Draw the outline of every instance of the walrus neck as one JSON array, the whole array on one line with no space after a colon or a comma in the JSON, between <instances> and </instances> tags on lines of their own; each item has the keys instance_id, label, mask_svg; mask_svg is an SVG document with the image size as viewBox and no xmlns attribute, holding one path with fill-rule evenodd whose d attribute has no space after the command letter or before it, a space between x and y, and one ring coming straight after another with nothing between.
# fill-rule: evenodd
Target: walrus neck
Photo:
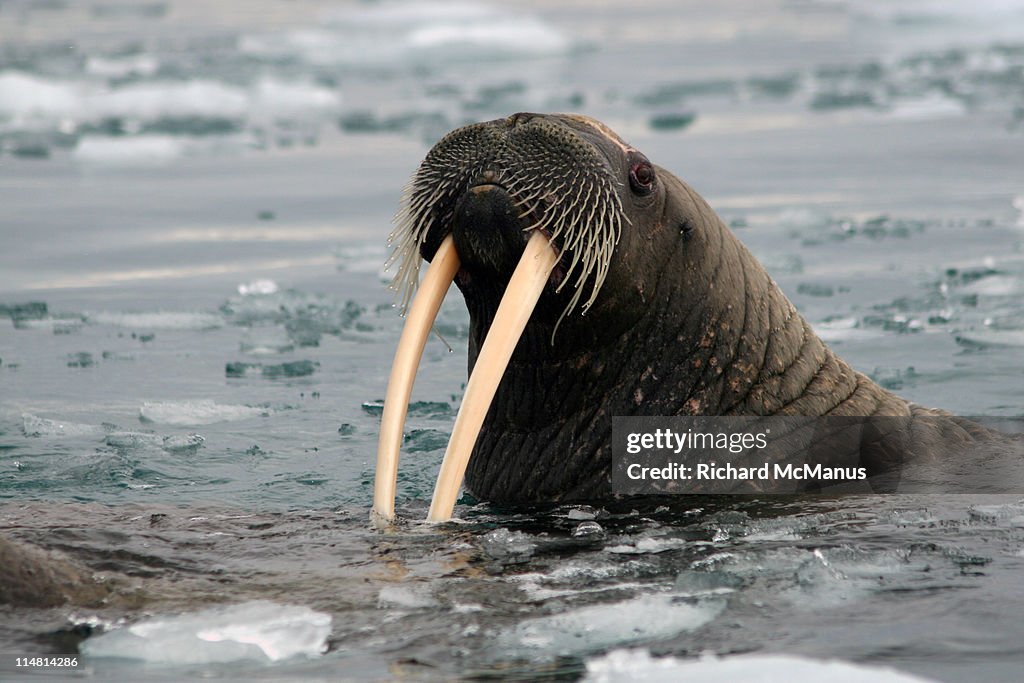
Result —
<instances>
[{"instance_id":1,"label":"walrus neck","mask_svg":"<svg viewBox=\"0 0 1024 683\"><path fill-rule=\"evenodd\" d=\"M718 259L694 264L682 270L687 283L663 283L667 297L687 292L703 294L703 306L665 306L660 310L683 310L680 318L663 322L674 327L675 339L683 346L678 369L671 382L651 382L649 395L665 414L754 415L844 415L907 414L907 404L857 372L827 347L754 257L696 194L693 200L704 205L698 214L706 219L700 235L711 242L703 252L718 254Z\"/></svg>"}]
</instances>

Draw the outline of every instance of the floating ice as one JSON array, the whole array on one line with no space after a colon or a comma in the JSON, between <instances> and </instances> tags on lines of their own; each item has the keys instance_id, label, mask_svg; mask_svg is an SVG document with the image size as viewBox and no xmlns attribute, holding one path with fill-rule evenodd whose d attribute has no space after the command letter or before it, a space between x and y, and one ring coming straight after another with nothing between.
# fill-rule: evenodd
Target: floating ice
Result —
<instances>
[{"instance_id":1,"label":"floating ice","mask_svg":"<svg viewBox=\"0 0 1024 683\"><path fill-rule=\"evenodd\" d=\"M425 60L434 62L558 55L568 51L571 43L564 35L536 18L478 4L447 2L430 3L398 2L333 13L318 27L242 37L238 46L242 53L268 59L297 59L316 66L337 65L372 67L386 65L416 66Z\"/></svg>"},{"instance_id":2,"label":"floating ice","mask_svg":"<svg viewBox=\"0 0 1024 683\"><path fill-rule=\"evenodd\" d=\"M162 448L166 451L174 453L186 453L196 450L204 444L205 438L198 434L193 433L181 436L179 435L165 436L162 440Z\"/></svg>"},{"instance_id":3,"label":"floating ice","mask_svg":"<svg viewBox=\"0 0 1024 683\"><path fill-rule=\"evenodd\" d=\"M978 294L985 296L1013 296L1024 292L1024 283L1017 277L1010 275L1002 275L994 274L987 277L983 277L966 285L962 291L967 293Z\"/></svg>"},{"instance_id":4,"label":"floating ice","mask_svg":"<svg viewBox=\"0 0 1024 683\"><path fill-rule=\"evenodd\" d=\"M686 540L679 538L658 538L646 536L635 539L629 539L629 542L604 548L608 552L616 554L655 554L683 547L686 545Z\"/></svg>"},{"instance_id":5,"label":"floating ice","mask_svg":"<svg viewBox=\"0 0 1024 683\"><path fill-rule=\"evenodd\" d=\"M948 20L952 22L961 22L975 20L1001 20L1024 19L1024 2L1020 0L976 0L970 3L954 2L947 0L904 0L900 3L889 0L845 0L853 13L857 15L894 23L904 26L911 22L934 22L940 20ZM818 0L834 4L835 0Z\"/></svg>"},{"instance_id":6,"label":"floating ice","mask_svg":"<svg viewBox=\"0 0 1024 683\"><path fill-rule=\"evenodd\" d=\"M238 362L230 362L226 364L225 376L233 378L251 376L259 376L270 379L306 377L313 374L319 366L319 362L307 360L300 360L274 364L269 364Z\"/></svg>"},{"instance_id":7,"label":"floating ice","mask_svg":"<svg viewBox=\"0 0 1024 683\"><path fill-rule=\"evenodd\" d=\"M271 355L284 353L292 351L295 345L285 329L279 326L260 325L247 329L240 343L240 352L252 355Z\"/></svg>"},{"instance_id":8,"label":"floating ice","mask_svg":"<svg viewBox=\"0 0 1024 683\"><path fill-rule=\"evenodd\" d=\"M826 342L836 342L874 338L883 336L877 329L867 329L860 327L859 320L855 317L850 316L831 319L814 323L812 327L819 338Z\"/></svg>"},{"instance_id":9,"label":"floating ice","mask_svg":"<svg viewBox=\"0 0 1024 683\"><path fill-rule=\"evenodd\" d=\"M83 437L98 436L104 433L100 426L54 420L37 416L29 413L23 413L22 418L22 426L25 436L32 437Z\"/></svg>"},{"instance_id":10,"label":"floating ice","mask_svg":"<svg viewBox=\"0 0 1024 683\"><path fill-rule=\"evenodd\" d=\"M764 549L753 552L724 553L691 563L691 569L728 575L727 581L739 580L748 588L746 594L759 593L765 601L781 601L799 609L820 609L831 605L854 604L873 594L902 590L923 590L947 586L950 575L961 573L955 561L939 550L896 548L881 550L842 546L809 550L805 548L785 547L773 543Z\"/></svg>"},{"instance_id":11,"label":"floating ice","mask_svg":"<svg viewBox=\"0 0 1024 683\"><path fill-rule=\"evenodd\" d=\"M890 116L897 119L910 120L923 120L960 117L967 113L966 106L961 102L940 94L931 94L917 99L912 99L896 103L890 112Z\"/></svg>"},{"instance_id":12,"label":"floating ice","mask_svg":"<svg viewBox=\"0 0 1024 683\"><path fill-rule=\"evenodd\" d=\"M265 294L249 291L222 304L221 310L232 324L248 326L263 322L284 324L292 341L301 346L316 345L323 334L339 335L345 330L359 324L359 319L366 310L354 301L342 301L335 298L291 290Z\"/></svg>"},{"instance_id":13,"label":"floating ice","mask_svg":"<svg viewBox=\"0 0 1024 683\"><path fill-rule=\"evenodd\" d=\"M258 279L245 283L239 284L237 290L241 296L260 295L270 295L279 292L279 286L275 281L268 279Z\"/></svg>"},{"instance_id":14,"label":"floating ice","mask_svg":"<svg viewBox=\"0 0 1024 683\"><path fill-rule=\"evenodd\" d=\"M200 425L248 419L267 416L270 410L263 408L240 405L230 405L218 404L211 400L205 399L196 401L166 402L145 402L140 410L140 421L173 425Z\"/></svg>"},{"instance_id":15,"label":"floating ice","mask_svg":"<svg viewBox=\"0 0 1024 683\"><path fill-rule=\"evenodd\" d=\"M516 581L530 582L563 583L571 585L584 584L588 585L616 578L615 586L622 585L625 581L619 581L620 578L630 576L640 565L634 562L594 563L593 561L585 561L571 560L558 564L547 573L520 574L510 578Z\"/></svg>"},{"instance_id":16,"label":"floating ice","mask_svg":"<svg viewBox=\"0 0 1024 683\"><path fill-rule=\"evenodd\" d=\"M172 312L128 313L120 312L98 312L87 314L86 318L90 323L110 325L128 328L195 330L214 329L224 325L222 316L206 313Z\"/></svg>"},{"instance_id":17,"label":"floating ice","mask_svg":"<svg viewBox=\"0 0 1024 683\"><path fill-rule=\"evenodd\" d=\"M166 135L147 135L134 137L109 137L91 136L83 138L73 152L74 159L81 163L94 166L119 167L154 166L164 165L184 156L189 148L189 144L181 139Z\"/></svg>"},{"instance_id":18,"label":"floating ice","mask_svg":"<svg viewBox=\"0 0 1024 683\"><path fill-rule=\"evenodd\" d=\"M642 683L675 683L680 680L689 683L718 683L722 681L746 681L750 683L796 683L826 681L833 683L928 683L927 679L903 673L890 668L862 666L840 661L822 661L787 655L761 655L720 658L711 657L689 660L672 657L652 657L649 651L619 649L586 661L585 683L611 683L626 680Z\"/></svg>"},{"instance_id":19,"label":"floating ice","mask_svg":"<svg viewBox=\"0 0 1024 683\"><path fill-rule=\"evenodd\" d=\"M529 601L536 602L546 601L555 598L563 598L585 594L595 594L609 592L619 596L626 592L636 592L650 588L649 584L632 581L596 582L582 582L563 577L560 581L557 576L557 571L550 574L530 573L514 575L510 578L524 594ZM590 572L582 571L578 573L580 580L590 576Z\"/></svg>"},{"instance_id":20,"label":"floating ice","mask_svg":"<svg viewBox=\"0 0 1024 683\"><path fill-rule=\"evenodd\" d=\"M986 522L1002 528L1024 528L1024 500L1018 502L1002 505L979 505L971 506L969 510L970 517L974 520Z\"/></svg>"},{"instance_id":21,"label":"floating ice","mask_svg":"<svg viewBox=\"0 0 1024 683\"><path fill-rule=\"evenodd\" d=\"M30 117L46 119L69 118L78 124L97 123L113 118L139 122L153 122L163 119L188 118L245 119L252 115L289 114L332 111L340 107L341 99L337 91L316 84L263 78L246 87L208 79L174 80L145 80L112 88L101 81L85 80L71 82L46 78L18 71L0 72L0 115ZM110 69L110 62L91 61L92 68Z\"/></svg>"},{"instance_id":22,"label":"floating ice","mask_svg":"<svg viewBox=\"0 0 1024 683\"><path fill-rule=\"evenodd\" d=\"M678 594L692 596L728 593L733 592L742 586L743 580L739 577L728 572L720 571L706 571L684 570L676 577L675 589Z\"/></svg>"},{"instance_id":23,"label":"floating ice","mask_svg":"<svg viewBox=\"0 0 1024 683\"><path fill-rule=\"evenodd\" d=\"M220 663L243 661L274 662L296 656L314 657L327 651L326 640L331 631L332 616L301 606L282 605L267 601L254 601L226 607L218 607L179 616L151 618L86 640L80 649L87 657L109 657L139 660L154 664L179 665Z\"/></svg>"},{"instance_id":24,"label":"floating ice","mask_svg":"<svg viewBox=\"0 0 1024 683\"><path fill-rule=\"evenodd\" d=\"M87 59L85 65L85 72L91 75L104 78L125 78L131 76L153 76L159 68L160 64L156 57L146 54L119 57L104 57L94 56Z\"/></svg>"},{"instance_id":25,"label":"floating ice","mask_svg":"<svg viewBox=\"0 0 1024 683\"><path fill-rule=\"evenodd\" d=\"M82 103L79 86L69 82L45 79L18 71L0 71L0 117L60 117L73 115Z\"/></svg>"},{"instance_id":26,"label":"floating ice","mask_svg":"<svg viewBox=\"0 0 1024 683\"><path fill-rule=\"evenodd\" d=\"M130 450L142 448L159 448L172 453L187 453L198 449L205 442L205 438L198 434L178 435L163 436L146 432L120 431L113 431L106 435L106 445L121 449Z\"/></svg>"},{"instance_id":27,"label":"floating ice","mask_svg":"<svg viewBox=\"0 0 1024 683\"><path fill-rule=\"evenodd\" d=\"M1005 348L1017 348L1024 347L1024 330L971 330L962 332L956 335L955 340L958 345L970 349Z\"/></svg>"},{"instance_id":28,"label":"floating ice","mask_svg":"<svg viewBox=\"0 0 1024 683\"><path fill-rule=\"evenodd\" d=\"M195 117L243 118L247 113L251 100L244 89L209 80L194 80L178 82L153 81L138 83L94 94L86 101L86 106L92 110L92 120L116 117L151 121L162 118Z\"/></svg>"},{"instance_id":29,"label":"floating ice","mask_svg":"<svg viewBox=\"0 0 1024 683\"><path fill-rule=\"evenodd\" d=\"M252 90L251 103L259 113L278 115L300 115L307 119L311 113L329 113L337 110L341 104L341 96L337 91L321 86L305 83L290 83L267 78L259 80Z\"/></svg>"},{"instance_id":30,"label":"floating ice","mask_svg":"<svg viewBox=\"0 0 1024 683\"><path fill-rule=\"evenodd\" d=\"M311 145L316 139L318 126L340 111L341 95L336 89L300 79L288 81L264 77L244 85L206 78L183 78L175 80L156 77L160 67L153 56L116 60L94 57L85 62L84 71L75 82L16 71L0 71L0 133L4 134L6 148L22 156L49 156L52 146L73 147L73 159L89 166L138 166L166 164L190 153L219 148L208 143L199 146L197 137L234 135L227 147L266 143L268 132L277 132L283 145L299 136ZM116 82L128 76L128 82Z\"/></svg>"},{"instance_id":31,"label":"floating ice","mask_svg":"<svg viewBox=\"0 0 1024 683\"><path fill-rule=\"evenodd\" d=\"M46 302L38 301L31 301L24 303L8 304L0 303L0 318L7 317L14 321L33 320L39 320L49 318L48 306Z\"/></svg>"},{"instance_id":32,"label":"floating ice","mask_svg":"<svg viewBox=\"0 0 1024 683\"><path fill-rule=\"evenodd\" d=\"M713 620L724 608L724 601L713 599L695 604L677 601L670 595L646 595L623 601L576 608L549 616L526 619L498 638L500 645L515 650L542 651L549 656L569 655L648 640L671 638L681 633L695 630Z\"/></svg>"},{"instance_id":33,"label":"floating ice","mask_svg":"<svg viewBox=\"0 0 1024 683\"><path fill-rule=\"evenodd\" d=\"M520 557L528 557L532 555L536 547L536 542L531 535L517 530L510 530L506 528L500 528L489 532L480 538L480 542L484 550L491 556L497 559Z\"/></svg>"},{"instance_id":34,"label":"floating ice","mask_svg":"<svg viewBox=\"0 0 1024 683\"><path fill-rule=\"evenodd\" d=\"M437 602L431 594L428 586L422 585L399 584L386 586L379 591L378 598L378 607L382 608L397 607L401 608L418 609L436 606Z\"/></svg>"},{"instance_id":35,"label":"floating ice","mask_svg":"<svg viewBox=\"0 0 1024 683\"><path fill-rule=\"evenodd\" d=\"M604 530L599 523L592 521L584 521L577 525L573 531L571 536L579 538L600 536L604 534Z\"/></svg>"},{"instance_id":36,"label":"floating ice","mask_svg":"<svg viewBox=\"0 0 1024 683\"><path fill-rule=\"evenodd\" d=\"M897 525L933 526L938 523L940 520L935 513L926 508L920 508L918 509L897 509L885 512L879 519Z\"/></svg>"},{"instance_id":37,"label":"floating ice","mask_svg":"<svg viewBox=\"0 0 1024 683\"><path fill-rule=\"evenodd\" d=\"M484 52L489 55L506 53L511 56L524 53L545 54L556 54L566 51L567 40L553 29L532 18L518 18L506 23L438 23L413 30L408 36L409 44L417 49L438 49L465 50L469 52Z\"/></svg>"},{"instance_id":38,"label":"floating ice","mask_svg":"<svg viewBox=\"0 0 1024 683\"><path fill-rule=\"evenodd\" d=\"M116 448L127 449L131 449L151 447L156 447L162 443L162 439L158 435L149 433L125 431L114 431L107 435L105 440L108 445Z\"/></svg>"}]
</instances>

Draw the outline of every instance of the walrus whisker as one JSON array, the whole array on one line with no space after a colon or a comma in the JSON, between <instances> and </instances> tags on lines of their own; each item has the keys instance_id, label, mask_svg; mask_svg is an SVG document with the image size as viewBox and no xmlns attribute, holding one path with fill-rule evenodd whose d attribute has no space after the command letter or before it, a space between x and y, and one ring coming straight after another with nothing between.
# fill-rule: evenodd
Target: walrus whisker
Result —
<instances>
[{"instance_id":1,"label":"walrus whisker","mask_svg":"<svg viewBox=\"0 0 1024 683\"><path fill-rule=\"evenodd\" d=\"M564 212L560 220L560 224L565 222L566 217L573 217L574 224L576 219L574 214L582 199L582 195L581 190L577 189L570 204L564 209ZM576 173L570 186L574 186L579 187L579 173Z\"/></svg>"},{"instance_id":2,"label":"walrus whisker","mask_svg":"<svg viewBox=\"0 0 1024 683\"><path fill-rule=\"evenodd\" d=\"M391 520L394 516L398 464L400 447L409 400L426 341L444 297L460 265L460 258L454 246L454 239L449 234L436 253L409 311L394 358L381 420L375 477L373 513L382 520Z\"/></svg>"},{"instance_id":3,"label":"walrus whisker","mask_svg":"<svg viewBox=\"0 0 1024 683\"><path fill-rule=\"evenodd\" d=\"M450 519L476 441L501 379L552 271L559 259L557 251L545 235L538 231L531 236L500 302L469 379L438 476L427 520L436 522Z\"/></svg>"},{"instance_id":4,"label":"walrus whisker","mask_svg":"<svg viewBox=\"0 0 1024 683\"><path fill-rule=\"evenodd\" d=\"M577 229L580 224L581 214L574 214L571 222L565 232L569 234L569 237L565 238L565 249L573 252L573 260L566 272L566 277L556 291L560 292L574 271L581 258L585 257L585 252L579 249L580 244L585 236L585 232L581 227ZM583 199L584 204L590 201L593 191L593 186L588 183L586 196ZM583 198L582 189L578 195ZM562 235L561 230L555 234Z\"/></svg>"},{"instance_id":5,"label":"walrus whisker","mask_svg":"<svg viewBox=\"0 0 1024 683\"><path fill-rule=\"evenodd\" d=\"M529 204L534 201L541 196L543 189L536 189L533 194L522 198L512 204L516 208Z\"/></svg>"},{"instance_id":6,"label":"walrus whisker","mask_svg":"<svg viewBox=\"0 0 1024 683\"><path fill-rule=\"evenodd\" d=\"M606 175L597 160L581 157L571 166L559 165L546 168L538 176L538 166L551 161L544 153L523 159L513 148L501 147L492 157L480 158L474 142L481 133L481 127L472 126L461 133L455 131L438 143L421 165L403 193L402 207L395 219L397 227L392 236L393 252L387 263L388 267L399 264L391 286L399 291L399 306L405 311L418 284L420 251L428 234L461 194L479 182L486 169L488 183L498 184L508 193L513 207L520 209L520 218L527 222L523 232L542 231L571 256L555 290L560 293L568 286L575 289L559 320L563 319L582 304L584 310L591 306L600 292L622 229L623 217L629 223L615 189L623 183ZM586 297L582 290L590 281Z\"/></svg>"}]
</instances>

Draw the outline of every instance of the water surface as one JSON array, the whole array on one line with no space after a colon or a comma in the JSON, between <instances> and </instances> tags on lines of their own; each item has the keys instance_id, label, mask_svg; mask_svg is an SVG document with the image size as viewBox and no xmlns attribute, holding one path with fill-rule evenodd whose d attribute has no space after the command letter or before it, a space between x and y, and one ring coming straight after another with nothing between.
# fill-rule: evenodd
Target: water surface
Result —
<instances>
[{"instance_id":1,"label":"water surface","mask_svg":"<svg viewBox=\"0 0 1024 683\"><path fill-rule=\"evenodd\" d=\"M400 324L382 269L390 223L404 183L436 137L458 125L520 111L578 110L603 120L707 197L827 341L855 367L911 400L965 414L1019 415L1024 404L1024 129L1024 3L816 2L473 3L191 2L9 2L0 3L0 516L7 535L62 552L128 586L136 597L100 609L4 610L0 650L27 653L59 651L128 624L260 599L332 616L326 654L305 658L146 665L146 676L173 680L192 675L245 679L520 677L596 678L619 647L681 668L699 655L777 654L894 669L934 680L1014 681L1021 666L1024 535L1019 497L897 497L682 500L671 509L597 508L509 511L463 501L451 526L404 523L383 534L367 525L380 404ZM399 511L422 519L465 381L467 314L453 291L438 328L452 348L430 341L414 396L399 482ZM133 681L139 664L87 653L82 676Z\"/></svg>"}]
</instances>

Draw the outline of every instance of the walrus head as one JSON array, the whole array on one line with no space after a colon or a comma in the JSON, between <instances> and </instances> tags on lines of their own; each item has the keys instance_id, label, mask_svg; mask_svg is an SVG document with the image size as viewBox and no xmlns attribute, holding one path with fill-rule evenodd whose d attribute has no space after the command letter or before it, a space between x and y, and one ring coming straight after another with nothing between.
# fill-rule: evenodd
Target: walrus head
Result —
<instances>
[{"instance_id":1,"label":"walrus head","mask_svg":"<svg viewBox=\"0 0 1024 683\"><path fill-rule=\"evenodd\" d=\"M723 414L869 415L883 409L898 413L907 406L852 370L824 346L756 260L696 192L596 120L579 115L522 113L453 130L431 149L408 185L392 236L403 308L417 285L421 257L432 264L413 303L393 369L382 425L374 509L379 516L392 517L398 448L413 375L436 310L452 279L462 292L470 314L469 381L435 493L430 519L447 519L465 472L470 491L497 502L531 502L591 499L610 494L611 416Z\"/></svg>"},{"instance_id":2,"label":"walrus head","mask_svg":"<svg viewBox=\"0 0 1024 683\"><path fill-rule=\"evenodd\" d=\"M600 123L582 116L517 114L507 119L471 125L448 134L432 148L409 184L397 221L395 260L402 262L395 282L404 290L403 305L416 285L421 256L429 262L445 237L451 234L462 265L455 281L467 298L467 304L481 314L496 310L497 301L485 301L502 293L533 231L545 235L561 257L549 277L552 285L537 314L539 319L559 309L559 321L578 308L583 315L593 306L613 264L613 255L634 212L658 214L659 195L654 168L643 154L630 147Z\"/></svg>"}]
</instances>

